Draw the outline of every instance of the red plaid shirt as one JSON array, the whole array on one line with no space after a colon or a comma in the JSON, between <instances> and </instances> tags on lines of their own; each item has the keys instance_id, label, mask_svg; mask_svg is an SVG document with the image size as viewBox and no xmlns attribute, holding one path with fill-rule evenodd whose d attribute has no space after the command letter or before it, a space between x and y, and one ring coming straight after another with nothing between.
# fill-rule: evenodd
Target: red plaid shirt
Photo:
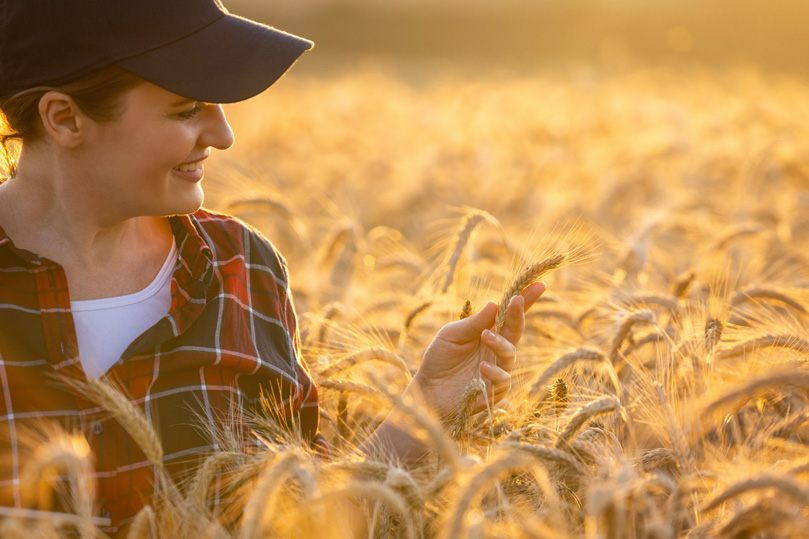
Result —
<instances>
[{"instance_id":1,"label":"red plaid shirt","mask_svg":"<svg viewBox=\"0 0 809 539\"><path fill-rule=\"evenodd\" d=\"M262 390L282 397L276 407L291 426L296 422L304 438L314 444L324 441L317 433L319 417L317 391L299 353L300 343L285 262L264 237L234 218L201 210L192 215L169 218L180 255L173 274L171 312L133 342L109 372L136 405L142 408L161 438L168 470L184 468L195 454L217 449L195 422L193 411L215 425L221 423L233 402L246 408L258 406ZM70 429L78 427L85 433L94 452L102 516L111 518L110 533L131 520L144 503L152 503L157 472L127 433L96 404L54 384L53 372L83 378L65 273L58 264L16 247L0 228L0 451L10 463L11 473L0 477L0 504L20 506L19 472L22 465L16 434L30 418L52 418Z\"/></svg>"}]
</instances>

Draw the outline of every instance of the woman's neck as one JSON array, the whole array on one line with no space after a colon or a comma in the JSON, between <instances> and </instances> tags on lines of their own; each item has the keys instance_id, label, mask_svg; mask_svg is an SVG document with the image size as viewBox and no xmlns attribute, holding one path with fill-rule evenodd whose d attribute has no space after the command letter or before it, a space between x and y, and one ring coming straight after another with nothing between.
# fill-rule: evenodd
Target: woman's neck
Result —
<instances>
[{"instance_id":1,"label":"woman's neck","mask_svg":"<svg viewBox=\"0 0 809 539\"><path fill-rule=\"evenodd\" d=\"M44 178L31 174L32 168L21 170L16 177L0 184L0 225L18 248L30 251L59 263L66 271L72 299L94 299L136 292L149 284L159 270L171 248L172 233L167 218L140 216L116 219L92 210L93 203L60 188L59 178Z\"/></svg>"}]
</instances>

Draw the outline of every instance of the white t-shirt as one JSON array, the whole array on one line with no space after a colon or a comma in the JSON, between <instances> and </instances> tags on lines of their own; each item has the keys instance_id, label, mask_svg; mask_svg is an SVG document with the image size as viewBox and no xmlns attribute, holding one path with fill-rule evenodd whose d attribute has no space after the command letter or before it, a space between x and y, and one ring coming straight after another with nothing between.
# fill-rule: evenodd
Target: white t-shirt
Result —
<instances>
[{"instance_id":1,"label":"white t-shirt","mask_svg":"<svg viewBox=\"0 0 809 539\"><path fill-rule=\"evenodd\" d=\"M176 244L173 239L171 251L154 281L141 291L128 295L94 300L70 301L77 335L80 360L85 373L89 377L98 378L108 371L121 357L123 353L133 341L167 314L171 305L171 279L178 254Z\"/></svg>"}]
</instances>

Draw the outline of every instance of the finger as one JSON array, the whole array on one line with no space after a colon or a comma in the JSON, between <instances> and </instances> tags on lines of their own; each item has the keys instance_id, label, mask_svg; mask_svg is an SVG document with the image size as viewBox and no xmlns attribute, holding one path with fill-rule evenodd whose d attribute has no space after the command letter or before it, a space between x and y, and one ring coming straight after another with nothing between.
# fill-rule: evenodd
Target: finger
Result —
<instances>
[{"instance_id":1,"label":"finger","mask_svg":"<svg viewBox=\"0 0 809 539\"><path fill-rule=\"evenodd\" d=\"M466 343L478 339L482 331L493 326L497 310L497 304L493 302L489 302L478 312L464 319L446 324L440 331L439 334L448 341L458 343Z\"/></svg>"},{"instance_id":2,"label":"finger","mask_svg":"<svg viewBox=\"0 0 809 539\"><path fill-rule=\"evenodd\" d=\"M489 330L484 330L481 336L481 340L487 347L493 351L496 358L496 364L507 372L510 372L514 364L516 357L516 346L502 335L499 335Z\"/></svg>"},{"instance_id":3,"label":"finger","mask_svg":"<svg viewBox=\"0 0 809 539\"><path fill-rule=\"evenodd\" d=\"M500 332L503 335L514 344L517 345L524 331L524 315L546 290L546 284L543 282L537 282L530 285L524 289L520 296L515 296L509 304L504 325ZM512 305L515 299L521 296L523 302L521 308L517 299L517 305Z\"/></svg>"},{"instance_id":4,"label":"finger","mask_svg":"<svg viewBox=\"0 0 809 539\"><path fill-rule=\"evenodd\" d=\"M490 403L495 403L501 400L509 391L511 384L511 375L503 369L488 362L481 362L480 367L480 371L487 382L487 393Z\"/></svg>"},{"instance_id":5,"label":"finger","mask_svg":"<svg viewBox=\"0 0 809 539\"><path fill-rule=\"evenodd\" d=\"M525 300L524 311L527 312L531 307L540 297L545 291L547 287L546 283L542 282L535 282L524 289L521 294Z\"/></svg>"},{"instance_id":6,"label":"finger","mask_svg":"<svg viewBox=\"0 0 809 539\"><path fill-rule=\"evenodd\" d=\"M501 335L515 346L518 344L525 328L525 299L522 295L517 295L510 300L506 312L505 321L503 326L500 331Z\"/></svg>"}]
</instances>

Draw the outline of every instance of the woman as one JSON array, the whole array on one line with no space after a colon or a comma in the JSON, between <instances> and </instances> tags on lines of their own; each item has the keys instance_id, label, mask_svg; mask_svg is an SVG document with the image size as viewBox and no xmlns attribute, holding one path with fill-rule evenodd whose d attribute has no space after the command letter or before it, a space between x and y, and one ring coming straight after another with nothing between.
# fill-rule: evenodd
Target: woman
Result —
<instances>
[{"instance_id":1,"label":"woman","mask_svg":"<svg viewBox=\"0 0 809 539\"><path fill-rule=\"evenodd\" d=\"M143 408L162 438L165 465L170 471L181 469L194 454L217 449L192 424L194 411L216 426L234 402L241 407L257 406L264 390L273 395L278 414L310 444L319 444L317 391L299 354L299 338L284 260L260 234L232 217L201 210L203 163L212 148L227 149L234 141L220 104L246 99L268 88L312 43L227 13L217 0L142 0L130 2L69 2L10 0L0 21L0 108L5 117L3 153L9 177L0 187L0 434L11 457L11 472L0 480L1 503L20 505L18 433L30 419L48 417L85 432L94 452L102 516L111 518L111 533L128 523L143 503L151 503L156 472L119 424L106 418L96 404L54 384L54 373L67 377L110 376ZM451 416L468 381L480 371L495 399L507 391L518 342L525 326L523 313L545 289L539 282L512 300L501 335L491 333L497 306L491 302L471 318L445 325L428 348L407 393L416 395L443 418ZM384 448L408 461L425 451L392 414L362 446L366 452ZM14 140L22 144L18 159L8 151Z\"/></svg>"}]
</instances>

